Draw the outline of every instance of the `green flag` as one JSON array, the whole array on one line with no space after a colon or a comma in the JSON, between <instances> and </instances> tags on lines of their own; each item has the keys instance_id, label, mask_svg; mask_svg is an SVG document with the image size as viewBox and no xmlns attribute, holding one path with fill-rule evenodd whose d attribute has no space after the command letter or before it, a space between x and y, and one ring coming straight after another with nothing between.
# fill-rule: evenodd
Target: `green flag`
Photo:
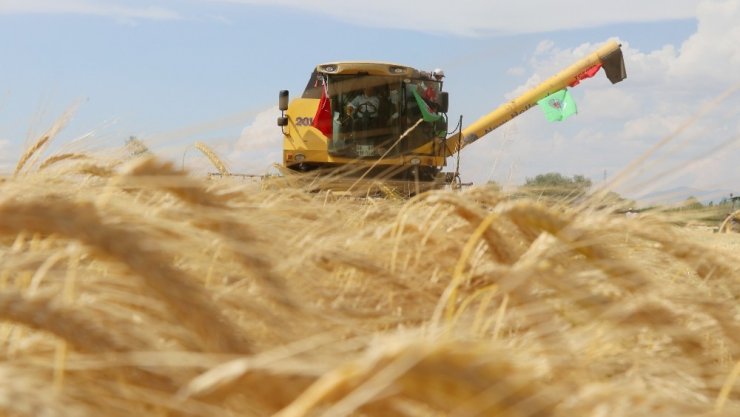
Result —
<instances>
[{"instance_id":1,"label":"green flag","mask_svg":"<svg viewBox=\"0 0 740 417\"><path fill-rule=\"evenodd\" d=\"M434 122L440 120L442 117L442 115L432 113L432 111L422 97L418 93L415 89L412 91L418 106L422 114L422 118L427 122Z\"/></svg>"},{"instance_id":2,"label":"green flag","mask_svg":"<svg viewBox=\"0 0 740 417\"><path fill-rule=\"evenodd\" d=\"M543 110L546 116L549 121L560 121L564 120L571 115L577 113L577 108L575 102L567 89L563 89L548 96L538 101L537 103Z\"/></svg>"}]
</instances>

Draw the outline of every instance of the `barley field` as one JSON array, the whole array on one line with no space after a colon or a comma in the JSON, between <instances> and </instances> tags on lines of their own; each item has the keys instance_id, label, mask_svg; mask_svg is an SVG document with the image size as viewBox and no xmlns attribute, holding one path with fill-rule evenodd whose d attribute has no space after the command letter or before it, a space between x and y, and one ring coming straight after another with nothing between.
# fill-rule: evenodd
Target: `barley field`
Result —
<instances>
[{"instance_id":1,"label":"barley field","mask_svg":"<svg viewBox=\"0 0 740 417\"><path fill-rule=\"evenodd\" d=\"M627 218L598 195L576 202L515 198L488 188L427 192L411 198L350 198L329 192L307 192L280 182L256 183L229 177L209 179L182 171L153 156L128 157L125 151L99 155L71 153L40 157L41 140L20 157L16 171L0 181L0 415L13 416L528 416L740 416L740 235L674 226L659 213Z\"/></svg>"}]
</instances>

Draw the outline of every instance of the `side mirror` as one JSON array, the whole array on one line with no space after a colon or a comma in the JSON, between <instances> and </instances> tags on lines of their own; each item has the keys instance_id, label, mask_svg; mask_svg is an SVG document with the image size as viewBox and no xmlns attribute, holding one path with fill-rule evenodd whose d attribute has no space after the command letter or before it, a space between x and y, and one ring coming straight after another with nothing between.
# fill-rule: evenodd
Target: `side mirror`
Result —
<instances>
[{"instance_id":1,"label":"side mirror","mask_svg":"<svg viewBox=\"0 0 740 417\"><path fill-rule=\"evenodd\" d=\"M449 102L449 97L448 92L444 91L442 91L438 96L439 112L443 113L447 113L448 112Z\"/></svg>"},{"instance_id":2,"label":"side mirror","mask_svg":"<svg viewBox=\"0 0 740 417\"><path fill-rule=\"evenodd\" d=\"M277 124L279 127L283 127L288 125L288 118L284 116L282 116L277 118Z\"/></svg>"},{"instance_id":3,"label":"side mirror","mask_svg":"<svg viewBox=\"0 0 740 417\"><path fill-rule=\"evenodd\" d=\"M279 110L284 111L288 109L289 98L289 94L288 90L281 90L279 94Z\"/></svg>"}]
</instances>

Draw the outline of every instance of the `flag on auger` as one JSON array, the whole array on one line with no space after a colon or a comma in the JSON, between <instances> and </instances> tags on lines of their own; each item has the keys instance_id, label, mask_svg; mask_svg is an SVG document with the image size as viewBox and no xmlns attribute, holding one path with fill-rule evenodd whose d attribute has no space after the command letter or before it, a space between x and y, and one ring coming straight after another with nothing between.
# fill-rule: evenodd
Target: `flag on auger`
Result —
<instances>
[{"instance_id":1,"label":"flag on auger","mask_svg":"<svg viewBox=\"0 0 740 417\"><path fill-rule=\"evenodd\" d=\"M564 120L571 115L577 113L577 108L575 102L567 89L563 89L552 94L538 101L537 103L543 110L546 116L549 121L560 121Z\"/></svg>"}]
</instances>

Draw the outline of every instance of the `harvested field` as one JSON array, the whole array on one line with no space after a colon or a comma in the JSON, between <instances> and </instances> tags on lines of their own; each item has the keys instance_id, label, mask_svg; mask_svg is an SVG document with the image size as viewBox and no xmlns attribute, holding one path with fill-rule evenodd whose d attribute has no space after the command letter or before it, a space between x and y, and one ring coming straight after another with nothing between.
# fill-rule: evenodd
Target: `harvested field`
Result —
<instances>
[{"instance_id":1,"label":"harvested field","mask_svg":"<svg viewBox=\"0 0 740 417\"><path fill-rule=\"evenodd\" d=\"M281 187L265 188L229 178L211 181L188 175L150 156L126 161L64 154L34 164L31 151L19 162L17 174L0 183L0 385L0 414L11 416L473 416L740 416L740 234L719 234L671 226L656 215L633 218L615 214L596 197L578 204L546 204L527 198L514 199L486 188L425 193L410 199L351 199Z\"/></svg>"}]
</instances>

